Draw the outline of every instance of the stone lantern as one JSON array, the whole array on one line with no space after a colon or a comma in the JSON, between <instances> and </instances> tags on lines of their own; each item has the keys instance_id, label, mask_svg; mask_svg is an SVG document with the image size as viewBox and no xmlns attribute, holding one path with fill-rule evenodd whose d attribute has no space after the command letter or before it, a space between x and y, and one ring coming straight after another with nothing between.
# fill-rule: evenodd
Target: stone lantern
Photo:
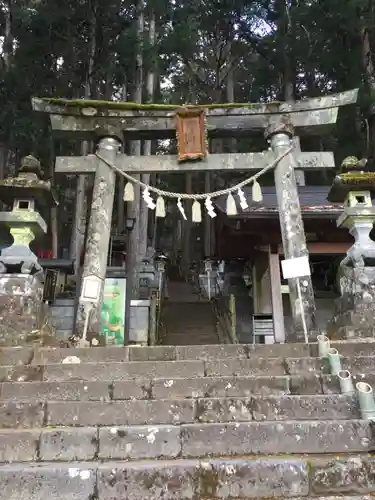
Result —
<instances>
[{"instance_id":1,"label":"stone lantern","mask_svg":"<svg viewBox=\"0 0 375 500\"><path fill-rule=\"evenodd\" d=\"M339 277L341 296L338 300L335 314L328 327L328 333L337 338L345 338L374 336L375 332L375 243L370 237L375 219L375 206L371 203L375 193L375 172L364 171L365 165L355 157L348 157L343 162L340 173L335 178L327 200L334 203L344 203L344 209L337 221L337 226L347 228L355 241L340 264Z\"/></svg>"},{"instance_id":2,"label":"stone lantern","mask_svg":"<svg viewBox=\"0 0 375 500\"><path fill-rule=\"evenodd\" d=\"M44 320L42 308L43 286L44 273L36 255L32 251L29 246L32 241L39 236L47 233L47 225L38 210L48 209L57 204L49 182L41 180L41 170L39 161L30 155L23 159L17 176L0 181L0 200L10 207L12 211L0 212L0 224L7 226L14 242L0 253L0 345L22 345L27 333L40 327L40 323Z\"/></svg>"}]
</instances>

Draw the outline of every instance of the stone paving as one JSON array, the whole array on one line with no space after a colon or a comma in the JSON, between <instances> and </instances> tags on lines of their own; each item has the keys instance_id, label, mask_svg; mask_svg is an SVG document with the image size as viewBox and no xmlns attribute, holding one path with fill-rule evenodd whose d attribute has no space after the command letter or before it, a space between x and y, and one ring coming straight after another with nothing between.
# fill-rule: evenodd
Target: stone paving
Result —
<instances>
[{"instance_id":1,"label":"stone paving","mask_svg":"<svg viewBox=\"0 0 375 500\"><path fill-rule=\"evenodd\" d=\"M332 498L336 495L359 499L375 492L375 463L372 459L375 442L373 424L361 419L356 396L341 395L337 377L330 375L326 360L318 358L316 344L267 345L235 345L86 348L82 349L50 348L2 348L0 354L0 499L13 500L35 499L100 500L140 499L169 500L280 498ZM343 367L350 369L356 379L375 383L375 342L334 342L342 357Z\"/></svg>"}]
</instances>

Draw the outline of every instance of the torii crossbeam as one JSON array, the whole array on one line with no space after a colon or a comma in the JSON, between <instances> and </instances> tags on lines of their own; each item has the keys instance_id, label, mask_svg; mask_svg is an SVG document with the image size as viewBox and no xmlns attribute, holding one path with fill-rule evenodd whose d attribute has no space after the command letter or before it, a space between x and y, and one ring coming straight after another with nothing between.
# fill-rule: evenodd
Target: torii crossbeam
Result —
<instances>
[{"instance_id":1,"label":"torii crossbeam","mask_svg":"<svg viewBox=\"0 0 375 500\"><path fill-rule=\"evenodd\" d=\"M144 106L128 103L117 103L97 101L72 101L61 99L44 99L36 98L32 100L33 110L49 114L53 132L58 136L72 136L80 140L99 138L98 153L121 170L128 173L202 171L251 171L260 170L289 148L296 136L327 133L336 122L339 107L357 102L357 89L320 98L302 100L298 102L231 106L210 106L206 108L208 137L233 137L263 133L270 143L271 149L265 153L213 154L203 160L192 163L177 163L177 156L159 155L142 157L126 156L120 153L120 147L122 139L160 139L174 137L176 132L175 115L177 107L169 106ZM83 277L93 274L99 277L102 283L101 296L102 300L110 234L115 182L114 171L92 154L85 157L57 157L56 162L56 172L71 174L95 174L93 202L88 232L88 242ZM275 180L284 253L286 260L308 255L295 177L295 169L308 170L335 168L333 154L329 152L301 152L298 147L275 166ZM318 331L315 315L315 302L310 275L289 279L290 300L295 332L289 340L301 340L306 334L313 339ZM101 300L89 323L89 330L94 334L99 334ZM77 322L81 325L83 318L80 314ZM285 341L281 337L275 341ZM118 140L113 138L117 134Z\"/></svg>"}]
</instances>

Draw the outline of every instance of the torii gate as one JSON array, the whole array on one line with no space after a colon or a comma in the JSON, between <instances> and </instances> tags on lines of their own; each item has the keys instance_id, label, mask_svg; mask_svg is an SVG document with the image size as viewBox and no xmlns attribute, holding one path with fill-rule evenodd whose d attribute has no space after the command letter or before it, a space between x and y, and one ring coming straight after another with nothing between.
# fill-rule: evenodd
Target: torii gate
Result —
<instances>
[{"instance_id":1,"label":"torii gate","mask_svg":"<svg viewBox=\"0 0 375 500\"><path fill-rule=\"evenodd\" d=\"M171 106L125 106L115 102L91 101L71 101L63 99L47 99L33 98L32 105L35 111L49 114L53 132L58 136L69 136L81 140L99 138L98 153L117 168L130 174L165 172L204 171L222 170L253 171L260 170L288 149L297 136L326 133L336 122L339 107L357 102L358 89L342 93L290 103L258 104L238 107L212 106L206 108L206 123L209 137L234 137L263 133L271 146L268 151L260 153L213 154L198 162L178 163L177 157L168 155L142 156L126 156L120 152L122 140L174 138L176 133L175 108ZM116 178L114 170L94 155L81 157L56 157L56 172L70 174L95 174L93 202L88 231L88 241L83 273L83 277L94 275L100 279L100 294L95 313L90 318L89 332L98 335L100 326L100 313L106 272ZM316 170L335 167L333 152L301 152L297 147L275 166L275 181L283 246L285 259L294 259L308 254L294 170ZM289 292L295 332L292 339L303 339L306 331L312 339L318 331L315 316L315 303L311 275L289 278Z\"/></svg>"}]
</instances>

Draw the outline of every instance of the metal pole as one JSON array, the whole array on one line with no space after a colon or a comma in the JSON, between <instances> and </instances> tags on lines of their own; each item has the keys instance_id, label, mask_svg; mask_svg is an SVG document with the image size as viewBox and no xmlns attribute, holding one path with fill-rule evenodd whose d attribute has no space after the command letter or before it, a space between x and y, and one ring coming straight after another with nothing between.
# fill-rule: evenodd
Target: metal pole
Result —
<instances>
[{"instance_id":1,"label":"metal pole","mask_svg":"<svg viewBox=\"0 0 375 500\"><path fill-rule=\"evenodd\" d=\"M304 307L302 297L301 291L300 282L299 278L296 279L298 296L299 299L301 311L301 316L303 327L304 335L305 339L305 343L309 344L305 315Z\"/></svg>"}]
</instances>

